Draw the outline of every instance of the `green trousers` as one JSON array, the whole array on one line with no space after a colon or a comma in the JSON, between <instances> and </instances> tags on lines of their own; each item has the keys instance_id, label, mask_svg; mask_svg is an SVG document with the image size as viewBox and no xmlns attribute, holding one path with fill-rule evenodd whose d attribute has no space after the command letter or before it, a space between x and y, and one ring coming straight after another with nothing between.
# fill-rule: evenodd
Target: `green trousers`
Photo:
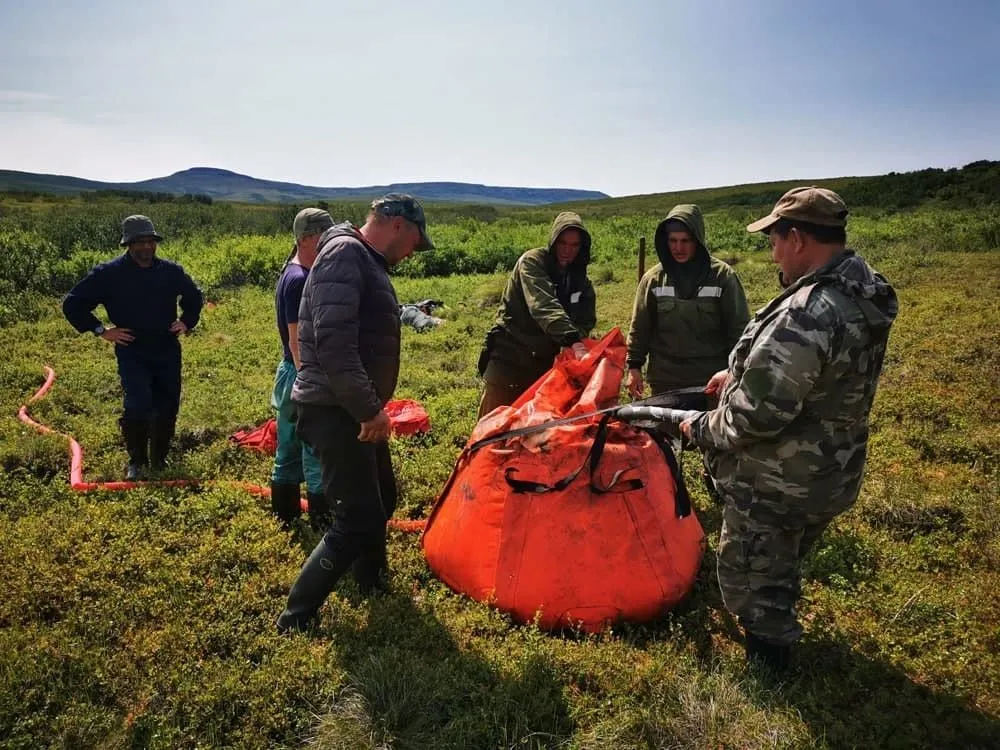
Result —
<instances>
[{"instance_id":1,"label":"green trousers","mask_svg":"<svg viewBox=\"0 0 1000 750\"><path fill-rule=\"evenodd\" d=\"M291 390L297 373L293 363L283 359L277 368L271 400L271 405L276 411L277 445L271 477L272 484L299 484L304 480L310 493L323 494L321 467L311 448L300 440L296 434L295 425L292 420L294 407L291 398Z\"/></svg>"}]
</instances>

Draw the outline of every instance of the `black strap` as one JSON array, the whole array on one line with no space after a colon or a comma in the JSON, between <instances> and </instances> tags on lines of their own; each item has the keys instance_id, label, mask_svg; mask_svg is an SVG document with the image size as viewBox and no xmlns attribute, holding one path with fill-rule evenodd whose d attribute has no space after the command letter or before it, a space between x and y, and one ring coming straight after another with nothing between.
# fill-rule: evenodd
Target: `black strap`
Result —
<instances>
[{"instance_id":1,"label":"black strap","mask_svg":"<svg viewBox=\"0 0 1000 750\"><path fill-rule=\"evenodd\" d=\"M513 476L518 470L514 467L507 468L504 473L505 480L517 493L533 493L540 494L563 490L572 483L584 468L589 465L590 475L590 485L593 492L599 495L615 491L621 476L628 468L617 471L606 486L596 484L597 470L607 442L608 424L613 415L607 413L600 421L593 443L583 463L570 474L550 485L538 481L517 479ZM618 490L630 491L643 488L644 484L641 479L635 478L627 481L626 485Z\"/></svg>"},{"instance_id":2,"label":"black strap","mask_svg":"<svg viewBox=\"0 0 1000 750\"><path fill-rule=\"evenodd\" d=\"M691 500L683 476L680 464L669 441L654 428L645 430L659 447L662 452L675 481L676 488L675 497L675 513L678 518L683 518L691 514Z\"/></svg>"},{"instance_id":3,"label":"black strap","mask_svg":"<svg viewBox=\"0 0 1000 750\"><path fill-rule=\"evenodd\" d=\"M612 491L617 484L621 476L627 469L621 469L613 475L609 484L603 487L596 483L598 466L606 444L609 421L613 415L609 414L604 416L599 424L595 442L590 455L590 483L592 491L596 494L604 494ZM641 479L635 478L627 481L626 491L640 489L645 485Z\"/></svg>"}]
</instances>

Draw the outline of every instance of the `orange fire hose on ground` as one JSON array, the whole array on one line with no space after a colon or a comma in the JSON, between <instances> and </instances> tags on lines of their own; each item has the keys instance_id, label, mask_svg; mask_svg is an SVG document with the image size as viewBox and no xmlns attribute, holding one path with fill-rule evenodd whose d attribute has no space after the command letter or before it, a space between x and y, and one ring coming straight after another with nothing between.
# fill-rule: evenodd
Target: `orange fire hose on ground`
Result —
<instances>
[{"instance_id":1,"label":"orange fire hose on ground","mask_svg":"<svg viewBox=\"0 0 1000 750\"><path fill-rule=\"evenodd\" d=\"M60 433L34 420L28 413L28 405L40 400L48 393L56 378L56 373L51 367L45 366L45 382L18 412L18 419L43 434L57 434L67 439L70 453L70 485L73 490L83 492L102 490L116 491L127 490L148 486L184 486L225 485L238 487L256 496L270 498L270 488L252 483L229 480L172 479L164 480L89 482L83 480L83 451L79 443L71 436ZM421 532L427 522L423 519L417 520L389 519L389 527L409 532ZM302 510L306 510L304 499Z\"/></svg>"}]
</instances>

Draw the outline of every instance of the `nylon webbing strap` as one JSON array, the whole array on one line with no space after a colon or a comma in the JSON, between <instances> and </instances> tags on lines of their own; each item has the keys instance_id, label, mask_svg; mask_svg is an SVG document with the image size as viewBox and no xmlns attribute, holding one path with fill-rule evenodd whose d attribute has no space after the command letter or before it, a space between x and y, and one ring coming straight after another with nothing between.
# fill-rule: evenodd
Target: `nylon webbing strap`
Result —
<instances>
[{"instance_id":1,"label":"nylon webbing strap","mask_svg":"<svg viewBox=\"0 0 1000 750\"><path fill-rule=\"evenodd\" d=\"M678 518L683 518L691 513L691 500L683 477L682 468L669 441L661 434L654 429L644 430L650 435L660 448L675 480L676 487L675 498L675 510Z\"/></svg>"},{"instance_id":2,"label":"nylon webbing strap","mask_svg":"<svg viewBox=\"0 0 1000 750\"><path fill-rule=\"evenodd\" d=\"M504 473L505 479L515 492L540 494L564 490L573 482L584 468L589 465L591 489L597 494L604 494L614 491L620 477L628 468L617 471L606 486L597 485L596 480L598 467L606 445L609 422L613 414L606 414L599 423L597 432L587 456L581 465L570 474L550 485L531 480L518 479L513 476L517 471L516 467L508 467ZM629 490L641 489L644 485L641 479L629 479L624 489Z\"/></svg>"}]
</instances>

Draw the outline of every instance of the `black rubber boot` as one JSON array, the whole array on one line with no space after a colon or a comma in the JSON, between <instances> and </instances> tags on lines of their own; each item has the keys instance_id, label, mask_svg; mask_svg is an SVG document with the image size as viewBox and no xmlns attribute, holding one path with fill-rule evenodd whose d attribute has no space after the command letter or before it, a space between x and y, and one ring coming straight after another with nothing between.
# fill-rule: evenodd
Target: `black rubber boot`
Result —
<instances>
[{"instance_id":1,"label":"black rubber boot","mask_svg":"<svg viewBox=\"0 0 1000 750\"><path fill-rule=\"evenodd\" d=\"M174 436L176 423L176 416L159 416L150 421L150 438L149 459L151 467L155 470L164 470L171 442Z\"/></svg>"},{"instance_id":2,"label":"black rubber boot","mask_svg":"<svg viewBox=\"0 0 1000 750\"><path fill-rule=\"evenodd\" d=\"M351 565L351 557L341 552L331 549L324 538L318 543L302 568L289 593L286 608L277 619L277 629L280 634L296 631L304 632L312 626L317 618L318 611L338 581Z\"/></svg>"},{"instance_id":3,"label":"black rubber boot","mask_svg":"<svg viewBox=\"0 0 1000 750\"><path fill-rule=\"evenodd\" d=\"M746 630L745 652L748 664L756 664L765 668L773 674L779 675L788 671L791 660L791 647L788 645L771 643Z\"/></svg>"},{"instance_id":4,"label":"black rubber boot","mask_svg":"<svg viewBox=\"0 0 1000 750\"><path fill-rule=\"evenodd\" d=\"M126 481L136 481L140 479L144 469L148 464L148 425L145 419L135 419L122 417L118 421L128 456L128 464L126 470Z\"/></svg>"},{"instance_id":5,"label":"black rubber boot","mask_svg":"<svg viewBox=\"0 0 1000 750\"><path fill-rule=\"evenodd\" d=\"M352 567L352 574L358 586L360 593L364 596L380 595L389 592L386 540L383 533L381 542L363 553L356 559Z\"/></svg>"},{"instance_id":6,"label":"black rubber boot","mask_svg":"<svg viewBox=\"0 0 1000 750\"><path fill-rule=\"evenodd\" d=\"M332 523L333 518L331 506L324 493L307 492L307 504L310 520L310 524L312 529L319 532L324 533Z\"/></svg>"},{"instance_id":7,"label":"black rubber boot","mask_svg":"<svg viewBox=\"0 0 1000 750\"><path fill-rule=\"evenodd\" d=\"M282 523L283 528L288 529L294 520L299 517L301 513L299 484L276 483L272 482L270 486L271 496L271 508L273 513Z\"/></svg>"}]
</instances>

